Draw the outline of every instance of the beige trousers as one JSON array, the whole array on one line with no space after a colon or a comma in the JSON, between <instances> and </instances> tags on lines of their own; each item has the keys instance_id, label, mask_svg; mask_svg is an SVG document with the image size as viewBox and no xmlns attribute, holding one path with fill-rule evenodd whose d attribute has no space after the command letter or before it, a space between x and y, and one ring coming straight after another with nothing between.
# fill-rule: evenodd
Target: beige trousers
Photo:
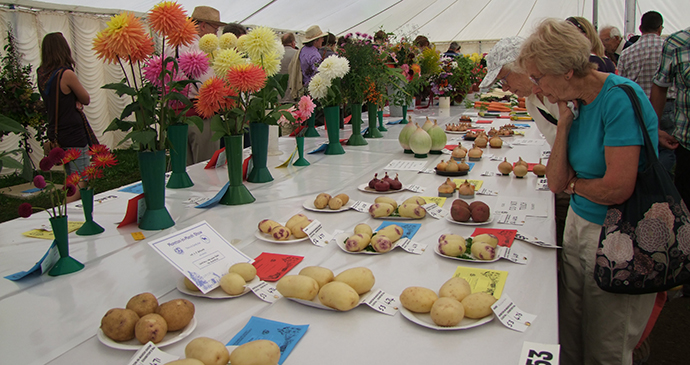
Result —
<instances>
[{"instance_id":1,"label":"beige trousers","mask_svg":"<svg viewBox=\"0 0 690 365\"><path fill-rule=\"evenodd\" d=\"M563 244L561 252L559 287L559 332L561 348L560 364L565 365L599 364L614 365L632 365L632 352L639 340L649 319L655 300L656 294L632 295L607 293L598 287L593 277L596 254L601 226L590 222L580 217L569 207L566 221Z\"/></svg>"},{"instance_id":2,"label":"beige trousers","mask_svg":"<svg viewBox=\"0 0 690 365\"><path fill-rule=\"evenodd\" d=\"M187 152L187 165L195 164L202 161L209 160L220 147L220 141L212 141L211 138L213 134L210 124L210 119L205 119L203 126L203 133L194 125L189 125Z\"/></svg>"}]
</instances>

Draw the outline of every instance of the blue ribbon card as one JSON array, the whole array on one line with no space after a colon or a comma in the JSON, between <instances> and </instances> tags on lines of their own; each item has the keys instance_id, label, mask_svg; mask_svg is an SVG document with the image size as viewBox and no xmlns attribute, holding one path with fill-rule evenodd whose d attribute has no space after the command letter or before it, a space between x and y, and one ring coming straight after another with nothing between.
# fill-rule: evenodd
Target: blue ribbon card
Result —
<instances>
[{"instance_id":1,"label":"blue ribbon card","mask_svg":"<svg viewBox=\"0 0 690 365\"><path fill-rule=\"evenodd\" d=\"M279 365L283 363L297 344L307 331L309 325L295 325L274 321L252 316L243 329L226 344L228 346L238 346L256 340L269 340L274 342L280 347L281 355Z\"/></svg>"}]
</instances>

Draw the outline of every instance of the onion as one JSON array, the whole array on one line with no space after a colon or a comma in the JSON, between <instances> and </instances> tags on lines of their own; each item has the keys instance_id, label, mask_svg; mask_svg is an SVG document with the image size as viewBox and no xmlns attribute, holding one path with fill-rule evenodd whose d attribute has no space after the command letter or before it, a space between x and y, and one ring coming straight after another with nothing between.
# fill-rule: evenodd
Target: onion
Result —
<instances>
[{"instance_id":1,"label":"onion","mask_svg":"<svg viewBox=\"0 0 690 365\"><path fill-rule=\"evenodd\" d=\"M447 142L447 137L445 131L439 126L438 126L435 121L433 127L428 130L427 132L431 138L432 143L431 144L431 150L438 151L442 150L445 146Z\"/></svg>"},{"instance_id":2,"label":"onion","mask_svg":"<svg viewBox=\"0 0 690 365\"><path fill-rule=\"evenodd\" d=\"M399 142L402 147L406 150L410 150L409 141L411 135L415 132L418 127L414 124L412 123L408 123L401 131L399 135Z\"/></svg>"},{"instance_id":3,"label":"onion","mask_svg":"<svg viewBox=\"0 0 690 365\"><path fill-rule=\"evenodd\" d=\"M435 124L436 123L432 123L430 119L427 117L426 116L426 120L422 127L423 130L428 132L428 130L432 128Z\"/></svg>"},{"instance_id":4,"label":"onion","mask_svg":"<svg viewBox=\"0 0 690 365\"><path fill-rule=\"evenodd\" d=\"M414 152L416 156L421 157L426 157L425 155L430 152L432 142L431 138L428 133L421 128L417 126L416 131L411 135L409 139L409 143L410 149Z\"/></svg>"}]
</instances>

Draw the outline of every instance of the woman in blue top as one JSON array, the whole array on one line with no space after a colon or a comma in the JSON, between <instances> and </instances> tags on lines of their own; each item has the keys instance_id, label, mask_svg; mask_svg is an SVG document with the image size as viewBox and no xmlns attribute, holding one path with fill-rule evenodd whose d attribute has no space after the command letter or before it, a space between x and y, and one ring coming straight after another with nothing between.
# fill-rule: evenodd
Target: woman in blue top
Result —
<instances>
[{"instance_id":1,"label":"woman in blue top","mask_svg":"<svg viewBox=\"0 0 690 365\"><path fill-rule=\"evenodd\" d=\"M593 275L599 236L608 206L626 201L631 195L635 186L637 172L642 164L640 151L643 144L643 137L626 93L615 85L624 83L632 86L640 100L647 130L653 143L657 143L657 119L650 103L639 85L617 75L598 71L596 65L589 60L591 43L569 22L547 18L523 44L517 63L530 77L534 85L533 92L542 94L552 102L559 104L560 115L557 127L557 132L546 171L549 187L554 193L565 192L571 195L570 206L566 220L559 274L559 334L561 346L561 364L632 364L632 350L640 339L654 304L655 294L641 295L612 294L601 290L594 281ZM572 101L578 106L579 116L574 116L566 101Z\"/></svg>"}]
</instances>

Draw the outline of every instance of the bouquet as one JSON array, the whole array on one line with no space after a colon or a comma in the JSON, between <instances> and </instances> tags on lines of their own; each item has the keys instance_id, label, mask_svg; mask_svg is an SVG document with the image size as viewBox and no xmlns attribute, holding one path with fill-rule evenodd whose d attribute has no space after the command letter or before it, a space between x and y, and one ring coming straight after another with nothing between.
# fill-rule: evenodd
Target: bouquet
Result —
<instances>
[{"instance_id":1,"label":"bouquet","mask_svg":"<svg viewBox=\"0 0 690 365\"><path fill-rule=\"evenodd\" d=\"M48 209L37 207L32 207L30 203L22 203L18 208L19 217L29 218L32 214L33 210L46 210L52 218L66 215L66 211L67 197L73 196L77 190L77 186L66 179L62 189L58 188L53 182L52 173L52 168L57 164L64 164L72 161L79 155L74 153L68 154L61 148L58 147L51 150L48 155L39 162L39 169L50 174L50 180L46 180L44 176L38 175L34 177L33 183L36 188L41 189L50 196L52 208Z\"/></svg>"},{"instance_id":2,"label":"bouquet","mask_svg":"<svg viewBox=\"0 0 690 365\"><path fill-rule=\"evenodd\" d=\"M66 177L67 184L78 186L80 182L86 182L86 189L93 189L92 183L97 179L103 177L103 170L107 167L111 167L116 165L118 161L106 145L94 145L89 148L88 153L91 158L90 164L82 171L76 171ZM82 151L75 149L68 149L65 154L63 161L70 162L80 157Z\"/></svg>"},{"instance_id":3,"label":"bouquet","mask_svg":"<svg viewBox=\"0 0 690 365\"><path fill-rule=\"evenodd\" d=\"M342 80L350 71L350 64L347 58L331 55L321 62L318 68L318 72L311 80L308 86L309 94L314 98L320 101L323 107L334 106L340 105L343 101Z\"/></svg>"},{"instance_id":4,"label":"bouquet","mask_svg":"<svg viewBox=\"0 0 690 365\"><path fill-rule=\"evenodd\" d=\"M455 89L451 81L454 75L453 71L457 66L457 62L448 57L444 57L440 59L440 72L436 74L431 75L429 79L432 92L436 95L441 96L451 96Z\"/></svg>"},{"instance_id":5,"label":"bouquet","mask_svg":"<svg viewBox=\"0 0 690 365\"><path fill-rule=\"evenodd\" d=\"M291 114L294 120L292 121L288 120L285 116L281 116L277 124L286 130L294 130L308 120L311 116L316 106L310 96L306 95L301 97L298 103L296 109L294 106L287 109Z\"/></svg>"}]
</instances>

